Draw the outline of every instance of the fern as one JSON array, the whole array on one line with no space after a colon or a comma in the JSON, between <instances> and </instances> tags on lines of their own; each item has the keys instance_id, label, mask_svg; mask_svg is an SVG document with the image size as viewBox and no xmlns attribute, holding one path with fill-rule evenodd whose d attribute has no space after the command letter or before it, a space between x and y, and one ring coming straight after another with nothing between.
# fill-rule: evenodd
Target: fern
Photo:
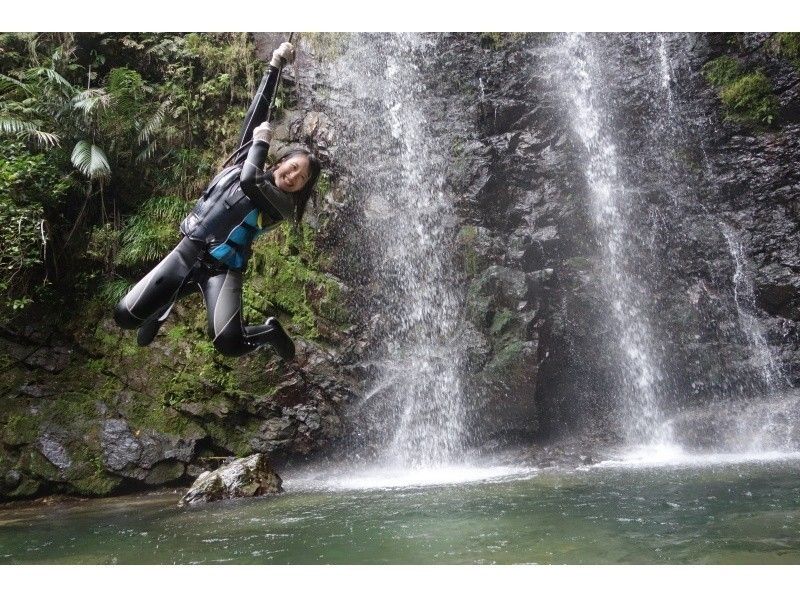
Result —
<instances>
[{"instance_id":1,"label":"fern","mask_svg":"<svg viewBox=\"0 0 800 598\"><path fill-rule=\"evenodd\" d=\"M189 209L188 203L179 197L171 196L150 198L142 205L137 214L131 217L127 223L122 235L122 247L117 258L118 263L123 265L132 266L145 262L152 262L157 260L167 253L178 239L178 224Z\"/></svg>"}]
</instances>

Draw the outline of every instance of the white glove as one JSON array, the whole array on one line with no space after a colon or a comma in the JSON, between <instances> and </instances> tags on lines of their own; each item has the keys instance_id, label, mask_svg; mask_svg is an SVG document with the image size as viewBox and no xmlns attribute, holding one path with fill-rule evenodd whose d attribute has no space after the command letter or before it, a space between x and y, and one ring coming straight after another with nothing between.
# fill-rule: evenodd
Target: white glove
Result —
<instances>
[{"instance_id":1,"label":"white glove","mask_svg":"<svg viewBox=\"0 0 800 598\"><path fill-rule=\"evenodd\" d=\"M295 50L293 45L288 42L283 42L273 53L270 65L279 68L294 62L295 57Z\"/></svg>"},{"instance_id":2,"label":"white glove","mask_svg":"<svg viewBox=\"0 0 800 598\"><path fill-rule=\"evenodd\" d=\"M267 121L264 121L253 130L253 137L254 141L259 140L264 141L269 144L271 141L273 135L273 131Z\"/></svg>"}]
</instances>

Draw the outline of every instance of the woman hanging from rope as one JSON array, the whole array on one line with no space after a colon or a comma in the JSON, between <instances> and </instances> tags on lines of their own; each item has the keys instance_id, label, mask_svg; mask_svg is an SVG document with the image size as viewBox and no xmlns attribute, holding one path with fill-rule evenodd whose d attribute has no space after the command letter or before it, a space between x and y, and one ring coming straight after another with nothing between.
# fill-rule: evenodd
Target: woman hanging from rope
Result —
<instances>
[{"instance_id":1,"label":"woman hanging from rope","mask_svg":"<svg viewBox=\"0 0 800 598\"><path fill-rule=\"evenodd\" d=\"M294 358L294 344L275 317L270 317L262 325L244 325L242 318L242 276L251 253L251 245L255 238L277 226L284 219L299 223L320 172L320 161L306 149L295 149L283 156L277 164L265 172L264 167L272 134L268 121L283 66L294 61L294 47L285 41L274 53L245 118L236 150L228 161L233 163L221 171L211 182L192 211L180 225L183 237L176 247L120 300L113 313L117 324L124 329L138 329L137 341L140 346L150 345L177 300L198 290L202 293L207 311L207 330L216 349L228 356L240 356L270 344L282 359Z\"/></svg>"}]
</instances>

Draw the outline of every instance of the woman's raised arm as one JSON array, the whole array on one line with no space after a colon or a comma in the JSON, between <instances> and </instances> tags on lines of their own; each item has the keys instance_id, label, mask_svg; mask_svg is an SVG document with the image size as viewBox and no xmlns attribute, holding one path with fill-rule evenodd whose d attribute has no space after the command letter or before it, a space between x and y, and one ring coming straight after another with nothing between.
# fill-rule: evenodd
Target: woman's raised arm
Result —
<instances>
[{"instance_id":1,"label":"woman's raised arm","mask_svg":"<svg viewBox=\"0 0 800 598\"><path fill-rule=\"evenodd\" d=\"M252 141L252 134L256 126L267 119L271 101L276 89L280 71L285 65L294 62L294 47L289 42L284 42L273 53L271 62L264 74L246 115L242 127L236 147L237 151ZM241 153L235 163L241 163L247 154Z\"/></svg>"}]
</instances>

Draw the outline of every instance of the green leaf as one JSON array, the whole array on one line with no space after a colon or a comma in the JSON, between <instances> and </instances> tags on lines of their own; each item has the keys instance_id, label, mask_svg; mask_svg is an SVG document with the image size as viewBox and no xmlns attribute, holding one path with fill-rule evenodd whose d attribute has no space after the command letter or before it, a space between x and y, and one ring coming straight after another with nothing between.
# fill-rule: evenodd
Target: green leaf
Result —
<instances>
[{"instance_id":1,"label":"green leaf","mask_svg":"<svg viewBox=\"0 0 800 598\"><path fill-rule=\"evenodd\" d=\"M36 67L28 71L32 74L40 77L44 76L48 81L56 86L62 93L68 97L72 97L75 92L75 88L62 76L58 72L51 68L41 67Z\"/></svg>"},{"instance_id":2,"label":"green leaf","mask_svg":"<svg viewBox=\"0 0 800 598\"><path fill-rule=\"evenodd\" d=\"M100 179L107 178L111 173L109 162L103 150L99 147L86 140L82 140L77 142L73 150L71 157L72 164L83 174L91 179Z\"/></svg>"},{"instance_id":3,"label":"green leaf","mask_svg":"<svg viewBox=\"0 0 800 598\"><path fill-rule=\"evenodd\" d=\"M107 108L110 102L110 96L103 88L93 88L91 89L83 90L72 98L73 107L81 111L85 115L89 115L98 108Z\"/></svg>"},{"instance_id":4,"label":"green leaf","mask_svg":"<svg viewBox=\"0 0 800 598\"><path fill-rule=\"evenodd\" d=\"M164 119L169 102L165 101L158 107L153 115L146 121L141 130L138 137L139 143L149 143L153 134L159 130Z\"/></svg>"},{"instance_id":5,"label":"green leaf","mask_svg":"<svg viewBox=\"0 0 800 598\"><path fill-rule=\"evenodd\" d=\"M12 117L0 117L0 134L9 135L15 135L19 137L26 136L34 140L39 146L50 147L59 145L61 139L56 134L39 130L36 124L31 122Z\"/></svg>"}]
</instances>

